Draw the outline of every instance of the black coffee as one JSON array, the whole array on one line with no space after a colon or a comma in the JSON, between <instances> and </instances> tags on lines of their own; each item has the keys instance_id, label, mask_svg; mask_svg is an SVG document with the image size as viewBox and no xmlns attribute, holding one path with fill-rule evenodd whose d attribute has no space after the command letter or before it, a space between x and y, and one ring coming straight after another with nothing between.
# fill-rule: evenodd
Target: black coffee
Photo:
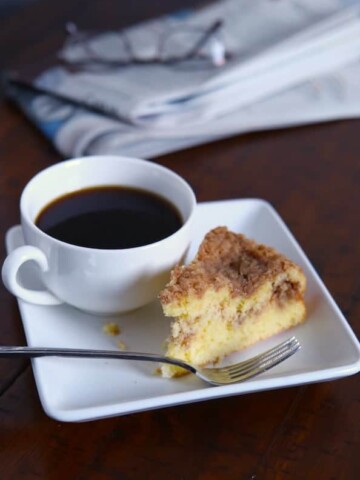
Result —
<instances>
[{"instance_id":1,"label":"black coffee","mask_svg":"<svg viewBox=\"0 0 360 480\"><path fill-rule=\"evenodd\" d=\"M180 214L172 204L161 197L147 191L125 187L107 186L86 189L63 196L55 200L44 208L37 217L35 223L42 231L55 238L67 243L84 247L102 249L120 249L131 248L150 244L166 238L178 230L182 225L182 220Z\"/></svg>"}]
</instances>

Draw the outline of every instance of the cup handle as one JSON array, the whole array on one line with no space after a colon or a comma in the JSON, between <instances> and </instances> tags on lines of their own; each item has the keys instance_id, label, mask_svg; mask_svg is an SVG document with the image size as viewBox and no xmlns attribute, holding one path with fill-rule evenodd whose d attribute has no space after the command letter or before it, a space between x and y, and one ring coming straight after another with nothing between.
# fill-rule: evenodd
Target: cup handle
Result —
<instances>
[{"instance_id":1,"label":"cup handle","mask_svg":"<svg viewBox=\"0 0 360 480\"><path fill-rule=\"evenodd\" d=\"M31 290L21 285L18 281L18 272L21 266L27 261L32 260L36 262L40 269L44 272L48 271L49 268L47 259L44 253L38 248L33 246L25 245L26 246L21 246L12 251L5 259L2 269L2 279L5 286L11 293L25 301L36 304L45 305L58 305L64 302L47 290Z\"/></svg>"}]
</instances>

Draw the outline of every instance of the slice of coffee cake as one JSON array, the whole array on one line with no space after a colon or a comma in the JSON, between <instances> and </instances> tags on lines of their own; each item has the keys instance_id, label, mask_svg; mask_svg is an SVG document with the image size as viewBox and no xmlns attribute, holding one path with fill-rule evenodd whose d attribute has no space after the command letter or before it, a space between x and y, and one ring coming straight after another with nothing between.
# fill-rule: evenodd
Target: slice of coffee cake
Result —
<instances>
[{"instance_id":1,"label":"slice of coffee cake","mask_svg":"<svg viewBox=\"0 0 360 480\"><path fill-rule=\"evenodd\" d=\"M187 266L178 266L172 271L170 282L160 294L160 299L165 316L173 317L170 337L167 342L167 355L200 366L216 362L231 353L242 349L296 325L305 319L305 306L303 298L306 284L306 280L301 268L272 248L255 242L240 234L233 233L224 227L218 227L208 233L201 244L196 258ZM164 364L161 368L163 376L170 377L186 374L184 369Z\"/></svg>"}]
</instances>

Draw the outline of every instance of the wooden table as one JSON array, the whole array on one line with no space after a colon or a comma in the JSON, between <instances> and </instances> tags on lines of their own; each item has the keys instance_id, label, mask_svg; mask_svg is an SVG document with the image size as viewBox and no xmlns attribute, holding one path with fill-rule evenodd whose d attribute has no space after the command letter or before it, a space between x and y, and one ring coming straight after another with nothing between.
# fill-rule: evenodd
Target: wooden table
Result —
<instances>
[{"instance_id":1,"label":"wooden table","mask_svg":"<svg viewBox=\"0 0 360 480\"><path fill-rule=\"evenodd\" d=\"M41 408L29 361L1 360L0 368L0 478L5 479L112 479L227 479L348 480L360 478L360 376L354 376L339 380L173 407L80 424L59 423L47 417ZM191 182L199 201L248 197L264 198L273 204L295 235L344 313L356 334L360 336L359 245L359 179L360 121L343 121L315 126L240 136L154 159L175 171ZM30 61L59 46L63 37L62 27L67 19L76 21L84 28L102 28L125 25L165 11L194 3L190 1L150 2L143 0L124 1L62 0L61 2L39 1L17 14L0 21L0 48L3 67ZM0 205L1 261L5 255L3 240L6 230L19 221L18 204L20 192L32 175L61 158L14 107L3 101L0 106ZM24 344L25 340L16 300L2 287L0 291L1 344Z\"/></svg>"}]
</instances>

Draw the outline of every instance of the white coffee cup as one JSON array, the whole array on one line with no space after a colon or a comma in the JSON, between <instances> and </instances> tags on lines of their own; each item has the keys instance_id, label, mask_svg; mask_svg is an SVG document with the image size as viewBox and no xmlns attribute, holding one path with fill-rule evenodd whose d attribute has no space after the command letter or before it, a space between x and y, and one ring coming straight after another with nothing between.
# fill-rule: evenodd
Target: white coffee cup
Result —
<instances>
[{"instance_id":1,"label":"white coffee cup","mask_svg":"<svg viewBox=\"0 0 360 480\"><path fill-rule=\"evenodd\" d=\"M128 311L144 305L155 299L169 278L169 272L184 256L190 242L191 225L196 204L195 196L189 185L178 175L166 168L151 162L139 159L115 156L93 156L64 161L42 171L32 178L23 191L20 201L21 223L25 244L11 252L5 260L2 271L3 282L10 292L27 302L43 305L56 305L64 302L80 309L97 314L112 314ZM116 185L141 189L159 195L174 205L181 215L183 222L181 228L168 237L154 243L132 248L107 250L82 247L60 241L43 232L34 223L40 211L52 201L69 193L88 188L99 186L118 186ZM31 260L38 265L44 287L43 291L31 290L20 283L18 272L22 265Z\"/></svg>"}]
</instances>

